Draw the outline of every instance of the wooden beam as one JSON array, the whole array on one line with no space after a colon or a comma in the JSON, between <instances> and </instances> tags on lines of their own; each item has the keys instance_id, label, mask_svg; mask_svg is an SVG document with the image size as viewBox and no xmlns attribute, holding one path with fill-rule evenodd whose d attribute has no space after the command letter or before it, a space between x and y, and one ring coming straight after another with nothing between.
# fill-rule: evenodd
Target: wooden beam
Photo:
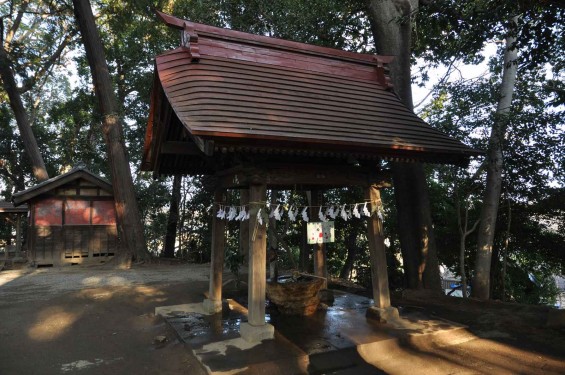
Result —
<instances>
[{"instance_id":1,"label":"wooden beam","mask_svg":"<svg viewBox=\"0 0 565 375\"><path fill-rule=\"evenodd\" d=\"M203 139L202 137L196 136L192 136L193 141L203 154L204 153L207 156L212 156L214 152L214 141Z\"/></svg>"},{"instance_id":2,"label":"wooden beam","mask_svg":"<svg viewBox=\"0 0 565 375\"><path fill-rule=\"evenodd\" d=\"M327 188L334 187L359 186L375 185L381 188L392 186L390 171L379 171L375 168L354 167L329 165L314 165L292 164L286 165L274 164L267 167L239 167L217 173L219 186L226 188L241 188L250 184L265 183L268 188L280 188L300 186L305 187L313 187L318 186Z\"/></svg>"},{"instance_id":3,"label":"wooden beam","mask_svg":"<svg viewBox=\"0 0 565 375\"><path fill-rule=\"evenodd\" d=\"M201 150L197 147L195 143L189 142L185 142L167 141L169 142L164 142L161 146L160 152L163 154L188 155L203 156Z\"/></svg>"}]
</instances>

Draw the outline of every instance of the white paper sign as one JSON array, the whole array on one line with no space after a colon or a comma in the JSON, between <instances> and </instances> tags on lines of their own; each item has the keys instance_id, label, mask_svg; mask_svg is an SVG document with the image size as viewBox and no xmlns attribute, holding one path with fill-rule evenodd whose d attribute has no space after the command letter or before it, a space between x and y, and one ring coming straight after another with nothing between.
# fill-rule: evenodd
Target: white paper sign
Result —
<instances>
[{"instance_id":1,"label":"white paper sign","mask_svg":"<svg viewBox=\"0 0 565 375\"><path fill-rule=\"evenodd\" d=\"M307 238L308 244L330 243L335 241L334 221L328 221L326 222L311 222L307 223Z\"/></svg>"}]
</instances>

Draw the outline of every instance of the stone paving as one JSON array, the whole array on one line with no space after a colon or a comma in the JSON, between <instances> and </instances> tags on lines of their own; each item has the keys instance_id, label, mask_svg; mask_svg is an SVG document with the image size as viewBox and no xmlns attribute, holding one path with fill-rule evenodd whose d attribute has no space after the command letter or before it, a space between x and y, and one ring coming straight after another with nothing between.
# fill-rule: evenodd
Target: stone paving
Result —
<instances>
[{"instance_id":1,"label":"stone paving","mask_svg":"<svg viewBox=\"0 0 565 375\"><path fill-rule=\"evenodd\" d=\"M353 371L375 373L376 368L369 365L371 358L376 352L383 353L404 344L429 341L441 346L473 339L466 333L465 326L439 319L433 319L416 309L401 308L401 318L386 324L378 323L366 319L365 312L373 301L368 298L347 293L335 291L335 300L331 306L325 306L309 317L281 315L274 307L267 307L267 321L276 327L275 339L250 344L239 336L239 324L247 320L245 306L232 299L228 299L221 314L206 315L198 303L156 308L156 314L161 314L183 342L187 343L210 374L228 374L252 370L272 374L319 373L340 373L344 371Z\"/></svg>"}]
</instances>

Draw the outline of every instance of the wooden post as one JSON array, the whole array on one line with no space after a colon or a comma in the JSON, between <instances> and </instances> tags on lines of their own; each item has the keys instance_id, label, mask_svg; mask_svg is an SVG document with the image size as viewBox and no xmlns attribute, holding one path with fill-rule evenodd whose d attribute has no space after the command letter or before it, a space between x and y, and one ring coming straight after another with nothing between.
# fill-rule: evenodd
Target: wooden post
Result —
<instances>
[{"instance_id":1,"label":"wooden post","mask_svg":"<svg viewBox=\"0 0 565 375\"><path fill-rule=\"evenodd\" d=\"M326 251L325 244L313 244L313 255L314 275L324 278L324 283L321 289L327 289L327 279L328 275L327 268L327 256ZM321 191L316 190L312 190L311 195L311 200L310 221L319 221L318 214L319 216L319 206L323 205L323 195Z\"/></svg>"},{"instance_id":2,"label":"wooden post","mask_svg":"<svg viewBox=\"0 0 565 375\"><path fill-rule=\"evenodd\" d=\"M206 298L203 303L204 310L211 314L222 311L222 277L224 266L225 223L225 221L216 217L215 213L214 213L212 225L212 235L210 273L209 295L207 300ZM214 197L215 207L219 204L225 204L225 189L219 189L215 191Z\"/></svg>"},{"instance_id":3,"label":"wooden post","mask_svg":"<svg viewBox=\"0 0 565 375\"><path fill-rule=\"evenodd\" d=\"M248 320L251 325L259 326L265 324L265 296L266 274L266 219L261 225L257 219L257 213L259 209L265 210L265 205L257 202L265 202L266 196L266 185L252 185L250 188L250 215L249 264L248 307L249 313Z\"/></svg>"},{"instance_id":4,"label":"wooden post","mask_svg":"<svg viewBox=\"0 0 565 375\"><path fill-rule=\"evenodd\" d=\"M370 256L374 305L367 310L367 317L384 322L391 319L398 318L398 310L390 305L390 297L388 280L387 267L385 248L382 222L377 214L379 206L382 206L379 189L375 186L369 186L365 191L365 198L370 202L371 212L371 216L368 220L368 237Z\"/></svg>"},{"instance_id":5,"label":"wooden post","mask_svg":"<svg viewBox=\"0 0 565 375\"><path fill-rule=\"evenodd\" d=\"M258 223L257 216L259 210L265 211L266 191L266 184L254 184L250 186L249 194L250 216L249 223L250 227L249 244L249 265L248 288L248 322L240 325L240 334L246 341L255 342L274 337L274 327L265 323L265 300L266 278L266 226L269 219L263 219L263 224Z\"/></svg>"}]
</instances>

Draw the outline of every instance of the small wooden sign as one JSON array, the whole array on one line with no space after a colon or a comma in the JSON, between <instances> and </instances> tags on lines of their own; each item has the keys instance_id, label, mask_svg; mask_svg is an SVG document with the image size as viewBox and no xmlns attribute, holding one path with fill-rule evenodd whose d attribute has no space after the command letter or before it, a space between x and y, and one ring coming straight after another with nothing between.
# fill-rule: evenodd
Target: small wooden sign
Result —
<instances>
[{"instance_id":1,"label":"small wooden sign","mask_svg":"<svg viewBox=\"0 0 565 375\"><path fill-rule=\"evenodd\" d=\"M307 223L307 238L308 244L330 243L335 241L335 236L334 221L329 221L327 222L311 222Z\"/></svg>"}]
</instances>

